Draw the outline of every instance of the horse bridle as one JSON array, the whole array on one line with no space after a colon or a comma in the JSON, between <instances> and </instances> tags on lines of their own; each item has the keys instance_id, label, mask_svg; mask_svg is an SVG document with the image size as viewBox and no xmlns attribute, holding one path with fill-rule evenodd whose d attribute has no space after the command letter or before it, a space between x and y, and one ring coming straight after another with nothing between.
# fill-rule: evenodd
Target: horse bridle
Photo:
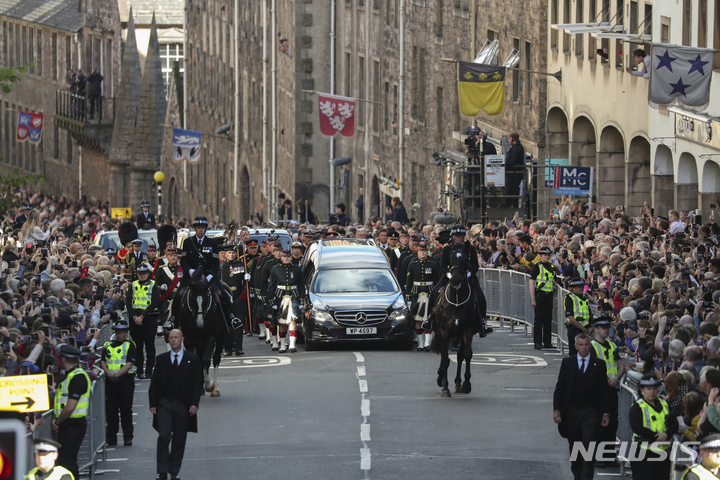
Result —
<instances>
[{"instance_id":1,"label":"horse bridle","mask_svg":"<svg viewBox=\"0 0 720 480\"><path fill-rule=\"evenodd\" d=\"M469 284L469 283L466 282L463 284L468 286L468 296L463 302L457 303L452 302L448 297L448 288L446 287L444 292L445 300L452 305L456 307L463 305L469 301L472 294L472 289ZM455 291L456 301L458 300L458 290Z\"/></svg>"}]
</instances>

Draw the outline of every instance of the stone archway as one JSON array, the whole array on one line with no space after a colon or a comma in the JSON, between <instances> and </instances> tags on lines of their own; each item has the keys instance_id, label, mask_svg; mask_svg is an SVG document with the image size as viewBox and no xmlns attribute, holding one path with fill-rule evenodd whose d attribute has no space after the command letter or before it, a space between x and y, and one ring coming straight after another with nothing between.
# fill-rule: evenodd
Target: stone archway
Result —
<instances>
[{"instance_id":1,"label":"stone archway","mask_svg":"<svg viewBox=\"0 0 720 480\"><path fill-rule=\"evenodd\" d=\"M591 121L586 116L581 116L575 119L573 126L572 134L571 155L570 162L574 165L585 167L596 167L596 160L597 156L596 149L596 135L595 128Z\"/></svg>"},{"instance_id":2,"label":"stone archway","mask_svg":"<svg viewBox=\"0 0 720 480\"><path fill-rule=\"evenodd\" d=\"M695 210L698 206L698 171L695 157L691 153L683 152L680 156L678 163L677 175L675 183L675 196L677 209L681 211L688 211Z\"/></svg>"},{"instance_id":3,"label":"stone archway","mask_svg":"<svg viewBox=\"0 0 720 480\"><path fill-rule=\"evenodd\" d=\"M558 107L549 109L546 126L547 131L546 138L548 155L552 158L569 159L569 144L568 121L566 114Z\"/></svg>"},{"instance_id":4,"label":"stone archway","mask_svg":"<svg viewBox=\"0 0 720 480\"><path fill-rule=\"evenodd\" d=\"M703 172L701 184L700 203L700 208L704 214L709 214L710 210L710 204L716 203L715 200L720 192L720 166L714 160L707 160L703 167Z\"/></svg>"},{"instance_id":5,"label":"stone archway","mask_svg":"<svg viewBox=\"0 0 720 480\"><path fill-rule=\"evenodd\" d=\"M674 175L674 168L672 152L669 147L661 144L656 147L653 165L652 183L653 201L652 205L656 211L656 215L662 213L664 216L670 210L675 208Z\"/></svg>"},{"instance_id":6,"label":"stone archway","mask_svg":"<svg viewBox=\"0 0 720 480\"><path fill-rule=\"evenodd\" d=\"M597 177L597 200L599 204L609 207L613 207L617 204L625 204L625 149L623 136L617 128L613 126L607 126L602 131L600 138L600 146L597 158L596 179Z\"/></svg>"},{"instance_id":7,"label":"stone archway","mask_svg":"<svg viewBox=\"0 0 720 480\"><path fill-rule=\"evenodd\" d=\"M631 215L635 215L646 200L649 204L652 202L651 193L650 157L651 150L649 141L643 137L637 136L631 140L628 155L628 160L626 164L626 182L625 203Z\"/></svg>"}]
</instances>

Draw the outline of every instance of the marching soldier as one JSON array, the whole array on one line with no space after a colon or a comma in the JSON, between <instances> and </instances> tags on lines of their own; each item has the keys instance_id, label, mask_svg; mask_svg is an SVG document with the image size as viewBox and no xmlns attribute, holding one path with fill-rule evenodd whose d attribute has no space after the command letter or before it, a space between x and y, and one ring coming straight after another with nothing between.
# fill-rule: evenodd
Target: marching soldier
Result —
<instances>
[{"instance_id":1,"label":"marching soldier","mask_svg":"<svg viewBox=\"0 0 720 480\"><path fill-rule=\"evenodd\" d=\"M137 350L136 361L137 379L151 378L155 360L156 353L155 344L155 338L157 325L160 290L156 282L150 278L151 268L149 264L143 263L136 270L138 279L133 282L126 292L126 304L130 321L130 332ZM145 351L147 356L147 369L144 368L144 355Z\"/></svg>"},{"instance_id":2,"label":"marching soldier","mask_svg":"<svg viewBox=\"0 0 720 480\"><path fill-rule=\"evenodd\" d=\"M252 314L251 325L246 328L247 332L247 336L252 336L254 332L259 332L264 339L265 330L264 323L261 328L258 322L258 317L254 309L256 304L255 299L255 290L253 282L252 273L254 270L255 263L260 257L258 253L258 241L254 239L250 239L248 233L248 238L245 244L246 246L246 260L247 268L246 273L250 274L250 278L246 283L246 288L250 291L246 292L248 295L248 300L252 308Z\"/></svg>"},{"instance_id":3,"label":"marching soldier","mask_svg":"<svg viewBox=\"0 0 720 480\"><path fill-rule=\"evenodd\" d=\"M250 283L251 287L251 297L253 300L252 310L259 329L259 340L264 340L268 345L271 338L264 321L264 304L260 294L261 279L263 266L271 256L268 250L268 245L267 241L260 242L260 253L252 262L252 268L250 268L251 279Z\"/></svg>"},{"instance_id":4,"label":"marching soldier","mask_svg":"<svg viewBox=\"0 0 720 480\"><path fill-rule=\"evenodd\" d=\"M75 479L79 478L78 454L87 429L87 416L90 402L91 384L88 374L78 366L81 352L78 348L65 344L60 347L61 366L66 371L66 378L58 385L54 400L52 430L57 432L57 440L61 445L56 464L70 471Z\"/></svg>"},{"instance_id":5,"label":"marching soldier","mask_svg":"<svg viewBox=\"0 0 720 480\"><path fill-rule=\"evenodd\" d=\"M266 328L270 330L271 340L273 352L279 350L278 339L278 334L277 323L274 318L274 309L272 309L272 300L274 297L274 292L268 289L269 280L272 269L276 266L281 264L281 258L282 248L279 243L274 240L271 246L272 255L267 259L262 268L259 285L259 294L264 306Z\"/></svg>"},{"instance_id":6,"label":"marching soldier","mask_svg":"<svg viewBox=\"0 0 720 480\"><path fill-rule=\"evenodd\" d=\"M280 346L279 353L284 353L288 351L288 346L286 334L290 336L289 349L291 353L297 352L296 344L297 336L297 319L301 313L300 303L305 297L305 288L301 268L293 264L291 251L287 249L281 252L281 262L272 268L268 281L267 294L272 306L274 327L279 326Z\"/></svg>"},{"instance_id":7,"label":"marching soldier","mask_svg":"<svg viewBox=\"0 0 720 480\"><path fill-rule=\"evenodd\" d=\"M199 216L194 219L193 226L197 234L185 240L180 260L180 265L184 273L183 278L188 284L192 282L191 277L196 270L201 270L207 280L209 289L215 289L221 298L219 303L229 332L240 328L243 324L242 320L234 316L231 306L230 290L219 277L219 256L218 245L215 239L210 238L205 235L209 222L205 216Z\"/></svg>"},{"instance_id":8,"label":"marching soldier","mask_svg":"<svg viewBox=\"0 0 720 480\"><path fill-rule=\"evenodd\" d=\"M534 265L530 273L529 284L532 304L535 309L535 315L533 331L534 333L534 349L552 348L551 337L551 330L553 303L555 284L555 279L558 274L556 267L550 261L551 249L546 246L541 248L539 253L541 261ZM574 346L574 334L573 341L569 347L571 356L577 353Z\"/></svg>"},{"instance_id":9,"label":"marching soldier","mask_svg":"<svg viewBox=\"0 0 720 480\"><path fill-rule=\"evenodd\" d=\"M572 279L569 284L570 293L565 298L564 303L565 313L567 320L567 329L568 339L571 343L569 346L569 356L577 355L574 344L575 335L582 333L589 334L591 316L589 306L589 300L583 293L585 285L584 281L577 277ZM549 309L551 319L552 305L551 301ZM553 347L548 343L543 344L547 346ZM545 265L543 261L538 265ZM537 335L536 337L536 349L537 347ZM536 319L537 317L537 308L536 310Z\"/></svg>"},{"instance_id":10,"label":"marching soldier","mask_svg":"<svg viewBox=\"0 0 720 480\"><path fill-rule=\"evenodd\" d=\"M178 256L176 248L172 246L168 246L162 259L165 263L158 266L155 275L155 280L161 292L159 303L160 318L163 318L168 311L170 306L170 302L174 299L179 283L182 277L182 270L178 263ZM163 327L167 331L171 331L174 327L172 319L168 318Z\"/></svg>"},{"instance_id":11,"label":"marching soldier","mask_svg":"<svg viewBox=\"0 0 720 480\"><path fill-rule=\"evenodd\" d=\"M232 245L226 245L220 248L225 254L226 261L220 265L221 279L229 286L232 293L234 315L238 318L245 319L247 315L247 296L245 292L245 281L251 279L250 275L245 272L244 262L236 258L237 256L236 246ZM244 355L243 346L243 341L244 333L242 328L232 331L226 340L225 351L225 356L230 356L234 353L238 356Z\"/></svg>"},{"instance_id":12,"label":"marching soldier","mask_svg":"<svg viewBox=\"0 0 720 480\"><path fill-rule=\"evenodd\" d=\"M158 260L158 250L153 240L153 243L148 245L146 257L147 257L147 261L153 268L153 276L154 274L154 268Z\"/></svg>"},{"instance_id":13,"label":"marching soldier","mask_svg":"<svg viewBox=\"0 0 720 480\"><path fill-rule=\"evenodd\" d=\"M132 282L138 279L137 272L138 267L147 261L147 255L142 250L142 240L138 239L134 239L131 243L132 249L125 258L125 263L127 268L131 273Z\"/></svg>"},{"instance_id":14,"label":"marching soldier","mask_svg":"<svg viewBox=\"0 0 720 480\"><path fill-rule=\"evenodd\" d=\"M413 235L409 244L409 249L402 254L398 260L397 269L397 277L400 281L401 286L404 287L407 274L407 268L411 260L417 257L418 246L420 241L419 237Z\"/></svg>"},{"instance_id":15,"label":"marching soldier","mask_svg":"<svg viewBox=\"0 0 720 480\"><path fill-rule=\"evenodd\" d=\"M119 320L114 325L115 340L104 344L101 360L101 368L105 373L107 381L105 385L106 417L107 428L106 433L106 442L108 446L117 446L117 436L119 429L118 412L121 420L124 440L124 446L131 446L133 437L132 408L135 385L134 381L136 357L136 348L134 342L128 339L129 323L124 320Z\"/></svg>"},{"instance_id":16,"label":"marching soldier","mask_svg":"<svg viewBox=\"0 0 720 480\"><path fill-rule=\"evenodd\" d=\"M304 248L306 249L313 240L314 240L315 236L313 232L309 230L305 230L302 236L302 240Z\"/></svg>"},{"instance_id":17,"label":"marching soldier","mask_svg":"<svg viewBox=\"0 0 720 480\"><path fill-rule=\"evenodd\" d=\"M399 260L403 253L409 250L408 244L409 240L407 233L403 228L399 231L393 231L388 234L388 240L390 247L388 250L390 265L393 271L397 274ZM393 240L398 241L399 239L399 244L393 245Z\"/></svg>"},{"instance_id":18,"label":"marching soldier","mask_svg":"<svg viewBox=\"0 0 720 480\"><path fill-rule=\"evenodd\" d=\"M620 380L625 372L625 364L621 361L619 352L615 343L608 340L609 333L612 322L612 318L605 316L596 318L593 324L594 328L594 338L591 342L592 349L590 354L593 354L598 358L605 361L609 390L608 412L610 416L609 424L599 429L598 441L615 441L618 424L618 393Z\"/></svg>"},{"instance_id":19,"label":"marching soldier","mask_svg":"<svg viewBox=\"0 0 720 480\"><path fill-rule=\"evenodd\" d=\"M424 331L421 327L422 322L427 319L429 294L431 293L433 285L439 280L439 266L435 260L428 257L427 242L421 241L418 245L417 257L414 257L410 262L407 269L407 279L405 283L405 290L409 298L412 316L415 320L415 325L418 342L417 351L429 351L432 336L432 332L428 331Z\"/></svg>"},{"instance_id":20,"label":"marching soldier","mask_svg":"<svg viewBox=\"0 0 720 480\"><path fill-rule=\"evenodd\" d=\"M305 248L302 243L296 241L292 245L292 256L293 258L292 262L294 265L301 266L303 261L303 257L305 250Z\"/></svg>"}]
</instances>

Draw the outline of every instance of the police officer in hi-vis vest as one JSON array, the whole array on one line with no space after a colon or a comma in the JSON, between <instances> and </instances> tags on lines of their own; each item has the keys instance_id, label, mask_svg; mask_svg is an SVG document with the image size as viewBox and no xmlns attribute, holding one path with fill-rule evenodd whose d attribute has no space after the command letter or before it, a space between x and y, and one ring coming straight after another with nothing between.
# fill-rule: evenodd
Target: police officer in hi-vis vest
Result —
<instances>
[{"instance_id":1,"label":"police officer in hi-vis vest","mask_svg":"<svg viewBox=\"0 0 720 480\"><path fill-rule=\"evenodd\" d=\"M149 264L145 263L136 268L138 279L131 284L126 293L126 304L130 321L130 334L137 348L136 365L138 379L151 378L156 356L155 341L157 330L158 309L160 294L159 286L155 281L150 279L152 269ZM144 349L147 356L147 365L144 369Z\"/></svg>"},{"instance_id":2,"label":"police officer in hi-vis vest","mask_svg":"<svg viewBox=\"0 0 720 480\"><path fill-rule=\"evenodd\" d=\"M132 411L133 397L135 389L135 377L136 349L134 342L128 339L129 323L124 320L119 320L114 325L115 340L104 344L100 365L106 376L105 388L106 404L106 442L108 446L117 446L117 434L119 429L118 412L121 419L125 446L131 446L133 437Z\"/></svg>"},{"instance_id":3,"label":"police officer in hi-vis vest","mask_svg":"<svg viewBox=\"0 0 720 480\"><path fill-rule=\"evenodd\" d=\"M636 453L635 457L639 459L631 462L633 480L653 480L670 478L671 463L670 454L670 444L673 435L677 433L679 428L677 417L670 414L668 405L665 400L658 398L658 388L661 383L653 374L643 375L638 385L638 393L641 397L632 404L629 413L629 421L633 434L633 442L638 444L631 447Z\"/></svg>"},{"instance_id":4,"label":"police officer in hi-vis vest","mask_svg":"<svg viewBox=\"0 0 720 480\"><path fill-rule=\"evenodd\" d=\"M91 382L87 373L78 366L81 352L78 348L65 344L60 347L61 368L66 372L66 377L60 382L55 393L53 413L52 430L57 431L57 440L61 445L56 463L70 471L75 479L79 479L78 453L86 433L87 425L86 419L89 407L91 388Z\"/></svg>"},{"instance_id":5,"label":"police officer in hi-vis vest","mask_svg":"<svg viewBox=\"0 0 720 480\"><path fill-rule=\"evenodd\" d=\"M35 461L37 466L29 471L28 475L24 478L28 480L74 480L70 471L63 467L55 465L61 445L54 441L44 438L38 438L33 441L34 445Z\"/></svg>"},{"instance_id":6,"label":"police officer in hi-vis vest","mask_svg":"<svg viewBox=\"0 0 720 480\"><path fill-rule=\"evenodd\" d=\"M565 297L564 304L565 313L567 320L566 324L568 337L569 352L569 356L573 356L577 353L574 346L574 339L577 334L582 333L589 335L591 320L591 316L589 306L589 299L582 293L586 284L582 279L576 277L570 280L569 287L570 293Z\"/></svg>"},{"instance_id":7,"label":"police officer in hi-vis vest","mask_svg":"<svg viewBox=\"0 0 720 480\"><path fill-rule=\"evenodd\" d=\"M535 309L535 314L533 331L534 335L534 349L552 348L551 331L554 291L555 287L555 279L558 274L556 267L550 261L551 252L550 248L545 246L540 249L539 253L541 261L534 265L530 273L530 278L529 283L532 305ZM571 351L574 347L571 342Z\"/></svg>"},{"instance_id":8,"label":"police officer in hi-vis vest","mask_svg":"<svg viewBox=\"0 0 720 480\"><path fill-rule=\"evenodd\" d=\"M715 480L720 477L720 434L712 434L703 438L699 446L700 455L697 457L698 463L691 466L691 468L684 473L681 480Z\"/></svg>"},{"instance_id":9,"label":"police officer in hi-vis vest","mask_svg":"<svg viewBox=\"0 0 720 480\"><path fill-rule=\"evenodd\" d=\"M608 425L600 428L598 441L606 441L611 442L615 441L618 424L618 393L620 381L626 370L625 364L621 361L618 349L615 343L608 339L610 329L613 319L607 316L601 316L593 321L594 333L594 338L591 342L592 349L591 354L604 361L606 365L606 370L609 388L608 405L610 420Z\"/></svg>"}]
</instances>

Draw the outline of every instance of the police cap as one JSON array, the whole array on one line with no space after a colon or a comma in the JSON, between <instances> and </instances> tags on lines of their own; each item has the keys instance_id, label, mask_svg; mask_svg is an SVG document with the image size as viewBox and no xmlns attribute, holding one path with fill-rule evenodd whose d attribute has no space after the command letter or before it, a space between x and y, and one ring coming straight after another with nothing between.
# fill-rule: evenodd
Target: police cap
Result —
<instances>
[{"instance_id":1,"label":"police cap","mask_svg":"<svg viewBox=\"0 0 720 480\"><path fill-rule=\"evenodd\" d=\"M193 227L202 226L206 227L210 224L209 223L206 217L201 215L196 217L195 218L192 225Z\"/></svg>"},{"instance_id":2,"label":"police cap","mask_svg":"<svg viewBox=\"0 0 720 480\"><path fill-rule=\"evenodd\" d=\"M135 239L130 242L133 245L142 245L143 243L144 242L140 239Z\"/></svg>"},{"instance_id":3,"label":"police cap","mask_svg":"<svg viewBox=\"0 0 720 480\"><path fill-rule=\"evenodd\" d=\"M467 231L464 225L459 224L454 226L453 227L451 231L451 235L462 235L464 236L467 232Z\"/></svg>"},{"instance_id":4,"label":"police cap","mask_svg":"<svg viewBox=\"0 0 720 480\"><path fill-rule=\"evenodd\" d=\"M593 325L596 326L604 326L609 328L611 325L613 320L612 318L608 316L602 315L595 319L594 318Z\"/></svg>"},{"instance_id":5,"label":"police cap","mask_svg":"<svg viewBox=\"0 0 720 480\"><path fill-rule=\"evenodd\" d=\"M256 239L250 239L246 244L247 247L254 247L258 246L258 240Z\"/></svg>"},{"instance_id":6,"label":"police cap","mask_svg":"<svg viewBox=\"0 0 720 480\"><path fill-rule=\"evenodd\" d=\"M67 358L79 358L81 354L81 350L71 345L65 344L60 347L60 356Z\"/></svg>"},{"instance_id":7,"label":"police cap","mask_svg":"<svg viewBox=\"0 0 720 480\"><path fill-rule=\"evenodd\" d=\"M219 251L223 251L225 252L230 251L234 251L236 247L237 246L228 244L226 245L222 245L219 249Z\"/></svg>"},{"instance_id":8,"label":"police cap","mask_svg":"<svg viewBox=\"0 0 720 480\"><path fill-rule=\"evenodd\" d=\"M146 200L141 203L141 208L144 207L150 207L150 203Z\"/></svg>"},{"instance_id":9,"label":"police cap","mask_svg":"<svg viewBox=\"0 0 720 480\"><path fill-rule=\"evenodd\" d=\"M582 279L578 277L575 277L570 280L569 285L571 287L584 287L585 283Z\"/></svg>"},{"instance_id":10,"label":"police cap","mask_svg":"<svg viewBox=\"0 0 720 480\"><path fill-rule=\"evenodd\" d=\"M146 261L145 263L143 263L137 267L136 272L138 274L146 273L150 273L152 270L150 266Z\"/></svg>"},{"instance_id":11,"label":"police cap","mask_svg":"<svg viewBox=\"0 0 720 480\"><path fill-rule=\"evenodd\" d=\"M641 388L651 386L658 386L662 383L661 382L654 374L645 374L647 375L643 375L641 379L638 383L639 388Z\"/></svg>"},{"instance_id":12,"label":"police cap","mask_svg":"<svg viewBox=\"0 0 720 480\"><path fill-rule=\"evenodd\" d=\"M552 254L552 250L549 247L545 246L539 250L539 254L542 255L550 255Z\"/></svg>"},{"instance_id":13,"label":"police cap","mask_svg":"<svg viewBox=\"0 0 720 480\"><path fill-rule=\"evenodd\" d=\"M115 322L113 326L113 330L129 330L129 325L127 321L123 319L119 319L119 320Z\"/></svg>"},{"instance_id":14,"label":"police cap","mask_svg":"<svg viewBox=\"0 0 720 480\"><path fill-rule=\"evenodd\" d=\"M61 447L61 444L57 442L50 439L44 438L37 438L33 440L34 446L34 453L39 454L53 453L58 452Z\"/></svg>"},{"instance_id":15,"label":"police cap","mask_svg":"<svg viewBox=\"0 0 720 480\"><path fill-rule=\"evenodd\" d=\"M720 434L713 434L711 435L707 435L700 444L698 449L705 450L716 450L714 451L720 450Z\"/></svg>"},{"instance_id":16,"label":"police cap","mask_svg":"<svg viewBox=\"0 0 720 480\"><path fill-rule=\"evenodd\" d=\"M388 233L388 238L391 239L399 239L400 235L401 234L397 231L393 231Z\"/></svg>"}]
</instances>

